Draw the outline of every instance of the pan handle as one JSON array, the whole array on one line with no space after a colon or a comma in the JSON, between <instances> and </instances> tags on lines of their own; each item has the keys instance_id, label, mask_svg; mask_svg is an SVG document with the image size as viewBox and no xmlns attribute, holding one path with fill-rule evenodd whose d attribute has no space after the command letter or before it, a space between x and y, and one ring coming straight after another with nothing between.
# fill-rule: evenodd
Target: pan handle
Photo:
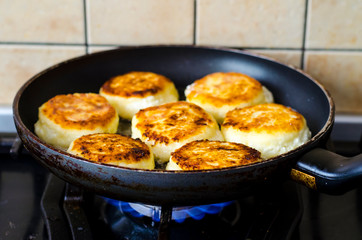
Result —
<instances>
[{"instance_id":1,"label":"pan handle","mask_svg":"<svg viewBox=\"0 0 362 240\"><path fill-rule=\"evenodd\" d=\"M353 189L362 183L362 154L349 158L337 154L321 148L316 148L302 156L291 171L291 177L292 179L305 185L310 188L315 189L321 192L334 195L342 194Z\"/></svg>"}]
</instances>

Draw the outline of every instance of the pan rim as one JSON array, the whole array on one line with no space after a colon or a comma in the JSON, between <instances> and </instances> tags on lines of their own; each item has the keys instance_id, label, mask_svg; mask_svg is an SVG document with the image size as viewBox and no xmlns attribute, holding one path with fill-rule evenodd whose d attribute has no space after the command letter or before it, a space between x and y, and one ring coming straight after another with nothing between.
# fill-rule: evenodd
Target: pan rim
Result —
<instances>
[{"instance_id":1,"label":"pan rim","mask_svg":"<svg viewBox=\"0 0 362 240\"><path fill-rule=\"evenodd\" d=\"M335 105L332 97L328 90L317 80L302 70L293 66L282 63L281 62L270 57L263 56L259 54L242 49L231 48L215 46L189 45L143 45L141 46L137 46L121 47L83 55L60 62L49 67L36 74L23 84L18 91L13 102L13 112L15 124L17 127L21 128L23 132L33 139L43 147L78 161L84 161L92 165L97 166L102 165L114 169L120 169L135 172L149 172L161 174L194 174L217 173L225 171L245 169L265 164L271 161L278 161L288 157L311 146L321 138L332 128L334 121L335 109ZM94 162L71 154L63 150L54 147L44 142L37 137L36 134L26 127L20 116L19 109L19 102L23 92L37 79L48 72L70 63L91 57L106 54L110 52L125 51L131 51L137 49L147 49L149 48L192 48L236 53L266 60L281 65L282 67L291 69L303 75L311 81L321 89L325 96L329 104L329 113L328 118L324 125L309 141L290 151L275 157L259 162L245 165L214 169L198 170L188 170L182 171L159 169L154 169L150 170L124 167Z\"/></svg>"}]
</instances>

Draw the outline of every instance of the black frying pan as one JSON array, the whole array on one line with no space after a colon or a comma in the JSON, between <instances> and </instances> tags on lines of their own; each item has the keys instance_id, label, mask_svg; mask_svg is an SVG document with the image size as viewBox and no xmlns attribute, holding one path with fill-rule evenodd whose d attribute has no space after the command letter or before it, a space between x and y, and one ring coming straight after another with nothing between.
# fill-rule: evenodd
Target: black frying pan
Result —
<instances>
[{"instance_id":1,"label":"black frying pan","mask_svg":"<svg viewBox=\"0 0 362 240\"><path fill-rule=\"evenodd\" d=\"M219 202L237 198L265 183L276 182L280 179L286 179L292 172L292 178L305 183L311 187L332 193L342 192L357 186L361 177L361 156L348 160L320 148L324 146L332 127L334 119L334 104L329 94L320 84L304 73L274 61L238 50L233 50L188 46L150 46L119 49L87 55L64 62L50 68L33 77L18 91L13 104L14 118L18 133L26 148L45 166L58 176L66 181L102 195L132 202L140 202L156 205L192 205ZM276 102L292 107L304 115L312 132L312 139L295 150L264 162L245 166L216 170L181 172L176 172L161 170L137 170L94 163L71 155L57 149L41 141L33 132L33 125L37 121L38 107L55 95L78 92L98 92L101 85L111 77L131 71L150 71L164 75L172 79L183 95L182 88L209 73L218 72L240 72L252 76L273 92Z\"/></svg>"}]
</instances>

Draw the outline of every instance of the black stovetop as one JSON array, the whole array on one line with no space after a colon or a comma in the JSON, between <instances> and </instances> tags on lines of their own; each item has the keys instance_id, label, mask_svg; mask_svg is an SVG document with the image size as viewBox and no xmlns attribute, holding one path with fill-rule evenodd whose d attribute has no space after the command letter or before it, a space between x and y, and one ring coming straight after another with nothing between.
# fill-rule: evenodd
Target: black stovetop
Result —
<instances>
[{"instance_id":1,"label":"black stovetop","mask_svg":"<svg viewBox=\"0 0 362 240\"><path fill-rule=\"evenodd\" d=\"M271 198L256 208L247 206L251 202L259 201L257 196L252 196L238 201L246 210L243 212L247 217L231 226L227 221L222 223L227 225L221 232L217 230L219 220L212 220L216 216L211 216L203 222L187 221L184 224L189 226L192 231L200 231L195 239L220 239L220 236L229 237L221 239L298 239L302 240L313 239L361 239L362 233L362 186L358 188L339 196L331 196L315 192L293 182L286 181L279 190L281 191L280 198ZM0 149L0 240L15 239L50 239L42 216L41 201L49 179L56 183L56 192L62 193L66 185L63 181L56 178L45 169L23 149L20 154L14 155L9 153L14 140L13 138L2 137ZM92 229L99 227L106 230L105 221L100 216L104 214L92 208L96 205L103 204L98 196L93 196L91 203L87 204L85 208L90 208L90 215L95 217L87 223ZM67 227L66 217L63 212L58 215L49 215L50 221L57 225L54 234L60 239L71 239L72 233L63 229ZM354 155L361 152L360 143L355 142L335 141L334 145L337 152L343 155ZM182 236L185 231L179 225L171 230L171 239L179 239L180 235L184 239L190 239L186 236ZM128 237L115 237L113 233L108 235L102 232L91 235L95 239L104 239L104 237L114 237L113 239L132 239ZM78 227L77 231L82 232L88 234L82 227ZM231 211L236 211L231 207L227 207L224 212ZM247 211L254 212L254 218L248 215ZM293 231L282 229L288 225ZM59 211L51 206L51 211ZM53 201L63 201L56 198ZM273 201L277 202L276 209ZM222 231L227 231L224 236ZM245 228L250 224L251 228Z\"/></svg>"}]
</instances>

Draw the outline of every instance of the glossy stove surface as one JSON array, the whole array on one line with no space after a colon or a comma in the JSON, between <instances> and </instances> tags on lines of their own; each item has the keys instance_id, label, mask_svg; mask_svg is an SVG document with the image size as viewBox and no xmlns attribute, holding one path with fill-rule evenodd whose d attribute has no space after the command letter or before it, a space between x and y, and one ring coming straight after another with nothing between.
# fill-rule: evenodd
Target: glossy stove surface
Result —
<instances>
[{"instance_id":1,"label":"glossy stove surface","mask_svg":"<svg viewBox=\"0 0 362 240\"><path fill-rule=\"evenodd\" d=\"M40 206L41 197L45 187L49 173L32 158L28 155L24 155L20 158L14 160L9 154L9 148L3 146L0 155L0 239L44 239L44 223L42 217Z\"/></svg>"}]
</instances>

